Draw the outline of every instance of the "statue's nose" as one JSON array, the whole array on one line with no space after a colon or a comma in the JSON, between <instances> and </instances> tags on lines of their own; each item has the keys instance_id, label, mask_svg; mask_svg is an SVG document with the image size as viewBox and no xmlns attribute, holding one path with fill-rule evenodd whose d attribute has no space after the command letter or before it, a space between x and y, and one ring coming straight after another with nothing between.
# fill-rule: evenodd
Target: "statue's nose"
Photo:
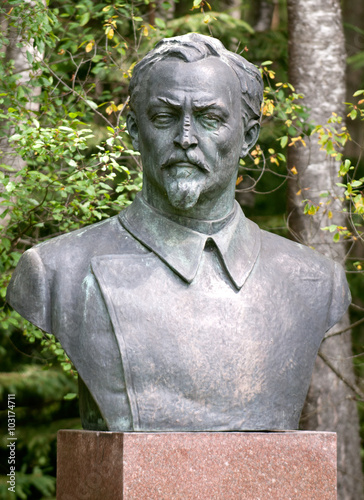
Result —
<instances>
[{"instance_id":1,"label":"statue's nose","mask_svg":"<svg viewBox=\"0 0 364 500\"><path fill-rule=\"evenodd\" d=\"M197 136L196 133L195 128L190 117L186 115L181 122L180 128L177 135L174 140L175 145L181 146L185 150L198 144Z\"/></svg>"}]
</instances>

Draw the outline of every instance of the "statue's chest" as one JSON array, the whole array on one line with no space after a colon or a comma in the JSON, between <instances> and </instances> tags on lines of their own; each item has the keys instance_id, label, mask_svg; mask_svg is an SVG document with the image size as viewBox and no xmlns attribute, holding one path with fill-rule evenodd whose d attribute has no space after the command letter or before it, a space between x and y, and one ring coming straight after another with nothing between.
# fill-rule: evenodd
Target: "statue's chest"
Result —
<instances>
[{"instance_id":1,"label":"statue's chest","mask_svg":"<svg viewBox=\"0 0 364 500\"><path fill-rule=\"evenodd\" d=\"M302 377L309 374L318 346L314 343L301 344L300 337L311 336L305 325L306 310L296 311L301 297L292 298L286 293L284 283L278 284L279 276L262 279L255 270L241 290L237 290L228 279L215 253L204 252L197 276L191 284L187 284L153 254L143 255L109 256L98 259L93 265L111 318L121 355L127 389L136 430L221 430L248 429L257 418L255 414L264 409L277 413L276 405L280 409L277 423L264 423L267 419L263 416L261 427L288 428L284 418L298 419L302 396ZM286 416L286 410L281 408L283 398L290 409Z\"/></svg>"}]
</instances>

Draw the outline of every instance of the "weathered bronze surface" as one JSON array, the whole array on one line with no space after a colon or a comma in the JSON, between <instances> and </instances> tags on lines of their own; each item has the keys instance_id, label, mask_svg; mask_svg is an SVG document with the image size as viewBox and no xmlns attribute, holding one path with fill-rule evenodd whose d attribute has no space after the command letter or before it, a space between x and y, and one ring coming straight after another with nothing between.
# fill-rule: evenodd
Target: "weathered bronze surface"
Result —
<instances>
[{"instance_id":1,"label":"weathered bronze surface","mask_svg":"<svg viewBox=\"0 0 364 500\"><path fill-rule=\"evenodd\" d=\"M306 247L261 230L245 216L233 198L239 159L244 157L257 140L263 87L259 71L239 55L227 51L217 39L191 34L161 41L135 68L130 87L129 133L142 158L144 171L143 191L131 205L117 216L34 247L22 256L8 289L8 301L20 314L45 331L57 336L80 374L80 409L84 428L119 431L214 431L296 429L307 391L315 358L324 333L340 319L351 301L343 269L336 263Z\"/></svg>"}]
</instances>

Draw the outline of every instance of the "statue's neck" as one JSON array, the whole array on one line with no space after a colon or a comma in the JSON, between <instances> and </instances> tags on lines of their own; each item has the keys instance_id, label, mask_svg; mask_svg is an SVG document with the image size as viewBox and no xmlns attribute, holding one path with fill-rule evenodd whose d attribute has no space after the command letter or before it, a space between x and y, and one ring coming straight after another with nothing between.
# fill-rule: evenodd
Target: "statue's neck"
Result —
<instances>
[{"instance_id":1,"label":"statue's neck","mask_svg":"<svg viewBox=\"0 0 364 500\"><path fill-rule=\"evenodd\" d=\"M215 220L207 220L197 219L185 216L167 213L156 208L152 206L151 207L154 211L166 217L176 223L199 232L209 235L215 234L225 227L234 217L236 212L237 204L235 203L230 213L226 216L222 218ZM150 206L149 204L142 195L143 202Z\"/></svg>"}]
</instances>

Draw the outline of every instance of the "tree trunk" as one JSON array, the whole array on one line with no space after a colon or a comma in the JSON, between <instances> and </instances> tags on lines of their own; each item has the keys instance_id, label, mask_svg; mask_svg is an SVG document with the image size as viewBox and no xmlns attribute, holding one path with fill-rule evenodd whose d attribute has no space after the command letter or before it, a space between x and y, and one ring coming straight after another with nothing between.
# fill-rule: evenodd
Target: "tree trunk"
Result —
<instances>
[{"instance_id":1,"label":"tree trunk","mask_svg":"<svg viewBox=\"0 0 364 500\"><path fill-rule=\"evenodd\" d=\"M14 60L14 74L19 75L17 85L25 85L30 81L32 68L30 66L26 56L27 50L35 59L40 60L42 56L32 45L32 40L28 44L23 42L20 48L16 45L22 41L22 34L19 29L11 26L7 21L6 17L0 15L0 24L5 32L9 42L5 49L5 57L6 61ZM18 178L18 172L24 167L26 163L20 156L15 153L11 144L8 140L10 136L14 134L14 127L6 127L5 123L0 129L0 163L11 167L15 170L11 175L11 181L16 182ZM41 93L41 87L30 87L31 91L28 97L29 101L26 108L32 111L39 111L39 104L33 100ZM33 8L36 3L28 0L29 10ZM0 205L0 214L7 208ZM7 219L1 221L4 225ZM12 6L9 3L9 12Z\"/></svg>"},{"instance_id":2,"label":"tree trunk","mask_svg":"<svg viewBox=\"0 0 364 500\"><path fill-rule=\"evenodd\" d=\"M226 10L227 13L231 16L236 19L241 19L241 12L242 4L241 0L225 0Z\"/></svg>"},{"instance_id":3,"label":"tree trunk","mask_svg":"<svg viewBox=\"0 0 364 500\"><path fill-rule=\"evenodd\" d=\"M289 52L290 80L298 92L304 94L304 104L309 108L310 120L316 124L324 125L333 112L344 117L345 85L345 44L342 29L341 9L339 0L288 0ZM322 357L317 360L301 424L305 429L338 432L338 500L358 500L362 498L362 480L358 414L353 392L344 381L351 385L355 385L351 356L351 344L350 331L324 341L321 348ZM333 243L332 234L319 228L332 224L345 226L346 222L338 196L343 194L336 185L339 164L319 148L316 137L309 137L307 147L299 146L289 148L288 163L290 169L296 167L298 174L289 179L288 194L289 224L296 239L343 263L347 250L343 242ZM309 199L313 204L322 206L315 216L303 215L303 199ZM347 314L329 333L342 330L350 324ZM319 198L322 192L329 192L332 196L330 205L325 205L326 198ZM342 375L341 380L332 368Z\"/></svg>"},{"instance_id":4,"label":"tree trunk","mask_svg":"<svg viewBox=\"0 0 364 500\"><path fill-rule=\"evenodd\" d=\"M346 50L348 57L353 56L364 51L364 4L363 0L345 0L343 3L343 16L346 27L345 30L346 46ZM353 121L348 120L348 127L353 141L348 141L345 147L345 152L346 156L357 158L361 155L364 143L364 129L362 121L358 119ZM347 92L347 96L346 100L353 103L353 93L357 90L363 88L364 84L363 78L364 76L364 67L355 69L350 65L346 74ZM353 26L358 28L363 31L360 33L354 30Z\"/></svg>"},{"instance_id":5,"label":"tree trunk","mask_svg":"<svg viewBox=\"0 0 364 500\"><path fill-rule=\"evenodd\" d=\"M261 32L268 31L271 27L275 8L277 5L277 0L260 0L258 14L254 29L257 32Z\"/></svg>"}]
</instances>

